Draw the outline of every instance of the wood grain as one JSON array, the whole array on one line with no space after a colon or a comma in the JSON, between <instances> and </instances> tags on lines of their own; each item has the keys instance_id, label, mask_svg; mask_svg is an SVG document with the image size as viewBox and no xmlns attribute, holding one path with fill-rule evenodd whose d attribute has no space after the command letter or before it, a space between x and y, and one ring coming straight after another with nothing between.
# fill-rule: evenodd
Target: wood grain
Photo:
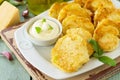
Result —
<instances>
[{"instance_id":1,"label":"wood grain","mask_svg":"<svg viewBox=\"0 0 120 80\"><path fill-rule=\"evenodd\" d=\"M1 32L0 34L2 38L7 45L13 52L14 54L23 66L28 72L30 74L34 80L53 80L55 79L51 78L48 76L44 74L33 66L24 58L19 50L16 45L14 37L14 33L16 30L17 29L23 25L23 23L20 24L16 26L13 26L2 31ZM106 79L119 72L120 72L120 58L117 58L116 60L118 63L116 67L110 67L106 65L101 66L97 68L82 74L68 79L64 79L67 80L101 80Z\"/></svg>"}]
</instances>

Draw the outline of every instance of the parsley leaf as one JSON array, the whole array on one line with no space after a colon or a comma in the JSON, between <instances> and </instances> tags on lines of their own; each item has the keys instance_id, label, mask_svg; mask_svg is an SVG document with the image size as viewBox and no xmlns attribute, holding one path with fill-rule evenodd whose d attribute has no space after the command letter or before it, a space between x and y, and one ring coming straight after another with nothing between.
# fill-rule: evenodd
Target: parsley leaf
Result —
<instances>
[{"instance_id":1,"label":"parsley leaf","mask_svg":"<svg viewBox=\"0 0 120 80\"><path fill-rule=\"evenodd\" d=\"M42 20L42 23L46 22L46 19L44 17Z\"/></svg>"},{"instance_id":2,"label":"parsley leaf","mask_svg":"<svg viewBox=\"0 0 120 80\"><path fill-rule=\"evenodd\" d=\"M115 66L116 65L116 61L106 56L101 56L104 54L103 50L102 50L97 42L98 41L96 41L92 39L91 38L88 42L90 43L95 51L95 54L94 52L93 57L97 58L98 60L102 62L111 66Z\"/></svg>"},{"instance_id":3,"label":"parsley leaf","mask_svg":"<svg viewBox=\"0 0 120 80\"><path fill-rule=\"evenodd\" d=\"M116 66L116 61L106 56L102 56L98 58L100 61L111 66Z\"/></svg>"},{"instance_id":4,"label":"parsley leaf","mask_svg":"<svg viewBox=\"0 0 120 80\"><path fill-rule=\"evenodd\" d=\"M35 27L36 32L39 33L43 30L39 27Z\"/></svg>"}]
</instances>

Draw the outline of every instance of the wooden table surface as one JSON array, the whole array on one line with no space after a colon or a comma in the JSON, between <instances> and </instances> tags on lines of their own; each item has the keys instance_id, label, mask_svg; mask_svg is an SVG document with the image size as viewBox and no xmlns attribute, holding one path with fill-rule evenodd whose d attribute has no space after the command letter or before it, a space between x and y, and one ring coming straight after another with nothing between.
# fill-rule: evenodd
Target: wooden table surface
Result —
<instances>
[{"instance_id":1,"label":"wooden table surface","mask_svg":"<svg viewBox=\"0 0 120 80\"><path fill-rule=\"evenodd\" d=\"M13 53L12 55L14 59L15 60L11 61L7 60L4 56L0 56L0 80L32 80L32 79L28 73L20 63L14 55ZM10 50L2 40L0 38L0 52L5 51L10 51L12 53ZM114 75L107 80L120 80L120 73L119 73L115 75ZM20 14L24 9L25 11L25 7L23 6L18 6L19 10L20 8ZM25 20L21 15L21 21L25 21ZM32 16L34 15L30 14L31 17L34 17Z\"/></svg>"}]
</instances>

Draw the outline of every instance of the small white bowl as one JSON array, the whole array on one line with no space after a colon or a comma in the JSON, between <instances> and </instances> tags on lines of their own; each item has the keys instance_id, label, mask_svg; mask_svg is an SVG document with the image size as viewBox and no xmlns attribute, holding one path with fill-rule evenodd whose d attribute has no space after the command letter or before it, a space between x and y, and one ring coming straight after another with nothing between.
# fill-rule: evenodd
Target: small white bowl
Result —
<instances>
[{"instance_id":1,"label":"small white bowl","mask_svg":"<svg viewBox=\"0 0 120 80\"><path fill-rule=\"evenodd\" d=\"M48 16L45 16L41 15L43 16L38 16L33 18L24 24L24 30L26 38L32 42L34 44L40 46L49 46L55 43L62 33L62 26L60 22L58 20ZM34 38L30 35L28 29L29 31L29 29L33 24L34 22L40 19L44 19L43 18L50 20L54 22L58 25L59 29L59 32L56 37L52 38L48 40L39 40Z\"/></svg>"}]
</instances>

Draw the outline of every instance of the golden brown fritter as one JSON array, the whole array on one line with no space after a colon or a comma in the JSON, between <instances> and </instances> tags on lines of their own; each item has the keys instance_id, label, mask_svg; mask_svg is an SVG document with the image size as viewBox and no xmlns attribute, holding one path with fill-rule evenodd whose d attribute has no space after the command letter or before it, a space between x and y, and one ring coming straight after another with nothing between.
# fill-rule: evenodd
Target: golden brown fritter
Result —
<instances>
[{"instance_id":1,"label":"golden brown fritter","mask_svg":"<svg viewBox=\"0 0 120 80\"><path fill-rule=\"evenodd\" d=\"M111 13L108 17L108 19L114 23L116 27L119 31L119 34L120 32L120 9L117 9ZM110 22L109 24L111 24ZM119 35L120 38L120 34Z\"/></svg>"},{"instance_id":2,"label":"golden brown fritter","mask_svg":"<svg viewBox=\"0 0 120 80\"><path fill-rule=\"evenodd\" d=\"M86 40L93 38L92 37L91 33L86 30L83 28L71 28L73 29L68 29L67 32L67 34L74 35L74 34L79 35L85 39Z\"/></svg>"},{"instance_id":3,"label":"golden brown fritter","mask_svg":"<svg viewBox=\"0 0 120 80\"><path fill-rule=\"evenodd\" d=\"M107 33L103 35L98 41L99 44L101 48L105 51L112 51L116 49L118 47L119 43L119 38L116 36L112 34Z\"/></svg>"},{"instance_id":4,"label":"golden brown fritter","mask_svg":"<svg viewBox=\"0 0 120 80\"><path fill-rule=\"evenodd\" d=\"M58 40L53 49L52 50L52 54L51 59L52 63L60 69L66 72L73 72L77 71L80 67L83 67L81 66L89 61L88 49L87 51L86 41L81 37L77 35L66 35L64 36Z\"/></svg>"},{"instance_id":5,"label":"golden brown fritter","mask_svg":"<svg viewBox=\"0 0 120 80\"><path fill-rule=\"evenodd\" d=\"M49 16L50 16L57 19L58 17L58 15L60 11L64 6L68 4L67 2L60 2L62 3L57 2L55 3L50 7L49 12Z\"/></svg>"},{"instance_id":6,"label":"golden brown fritter","mask_svg":"<svg viewBox=\"0 0 120 80\"><path fill-rule=\"evenodd\" d=\"M118 23L120 23L120 9L115 9L108 17L109 20L114 21Z\"/></svg>"},{"instance_id":7,"label":"golden brown fritter","mask_svg":"<svg viewBox=\"0 0 120 80\"><path fill-rule=\"evenodd\" d=\"M94 16L94 23L95 27L102 19L108 18L106 17L115 10L115 8L111 6L106 6L100 5L102 6L98 7L99 8L95 11Z\"/></svg>"},{"instance_id":8,"label":"golden brown fritter","mask_svg":"<svg viewBox=\"0 0 120 80\"><path fill-rule=\"evenodd\" d=\"M63 28L63 34L65 34L68 29L75 28L79 28L80 27L85 29L91 33L93 33L94 29L94 25L92 23L88 18L81 17L74 15L70 15L72 16L68 16L63 20L62 24Z\"/></svg>"},{"instance_id":9,"label":"golden brown fritter","mask_svg":"<svg viewBox=\"0 0 120 80\"><path fill-rule=\"evenodd\" d=\"M104 5L102 6L107 6L114 7L113 2L112 4L111 0L87 0L84 7L92 11L93 12L95 12L98 8L99 6Z\"/></svg>"},{"instance_id":10,"label":"golden brown fritter","mask_svg":"<svg viewBox=\"0 0 120 80\"><path fill-rule=\"evenodd\" d=\"M93 37L96 41L97 40L103 36L104 34L109 33L114 35L117 36L119 35L119 31L118 30L114 24L112 25L111 26L112 22L111 23L107 23L107 19L102 20L100 23L99 23L94 31L94 33ZM108 20L108 22L109 22L109 21Z\"/></svg>"},{"instance_id":11,"label":"golden brown fritter","mask_svg":"<svg viewBox=\"0 0 120 80\"><path fill-rule=\"evenodd\" d=\"M67 35L70 35L68 34L73 35L78 35L82 37L82 38L86 40L87 45L88 53L90 56L92 55L94 51L92 47L88 42L88 40L92 39L92 35L86 30L82 28L71 28L73 29L68 29L67 31Z\"/></svg>"},{"instance_id":12,"label":"golden brown fritter","mask_svg":"<svg viewBox=\"0 0 120 80\"><path fill-rule=\"evenodd\" d=\"M80 7L83 7L87 0L74 0L74 2L78 3L82 6Z\"/></svg>"},{"instance_id":13,"label":"golden brown fritter","mask_svg":"<svg viewBox=\"0 0 120 80\"><path fill-rule=\"evenodd\" d=\"M90 19L91 21L91 17L92 13L88 10L84 8L80 8L82 7L77 3L71 2L73 3L70 3L62 8L59 13L58 18L58 19L61 23L67 16L74 15L80 16L86 18Z\"/></svg>"}]
</instances>

